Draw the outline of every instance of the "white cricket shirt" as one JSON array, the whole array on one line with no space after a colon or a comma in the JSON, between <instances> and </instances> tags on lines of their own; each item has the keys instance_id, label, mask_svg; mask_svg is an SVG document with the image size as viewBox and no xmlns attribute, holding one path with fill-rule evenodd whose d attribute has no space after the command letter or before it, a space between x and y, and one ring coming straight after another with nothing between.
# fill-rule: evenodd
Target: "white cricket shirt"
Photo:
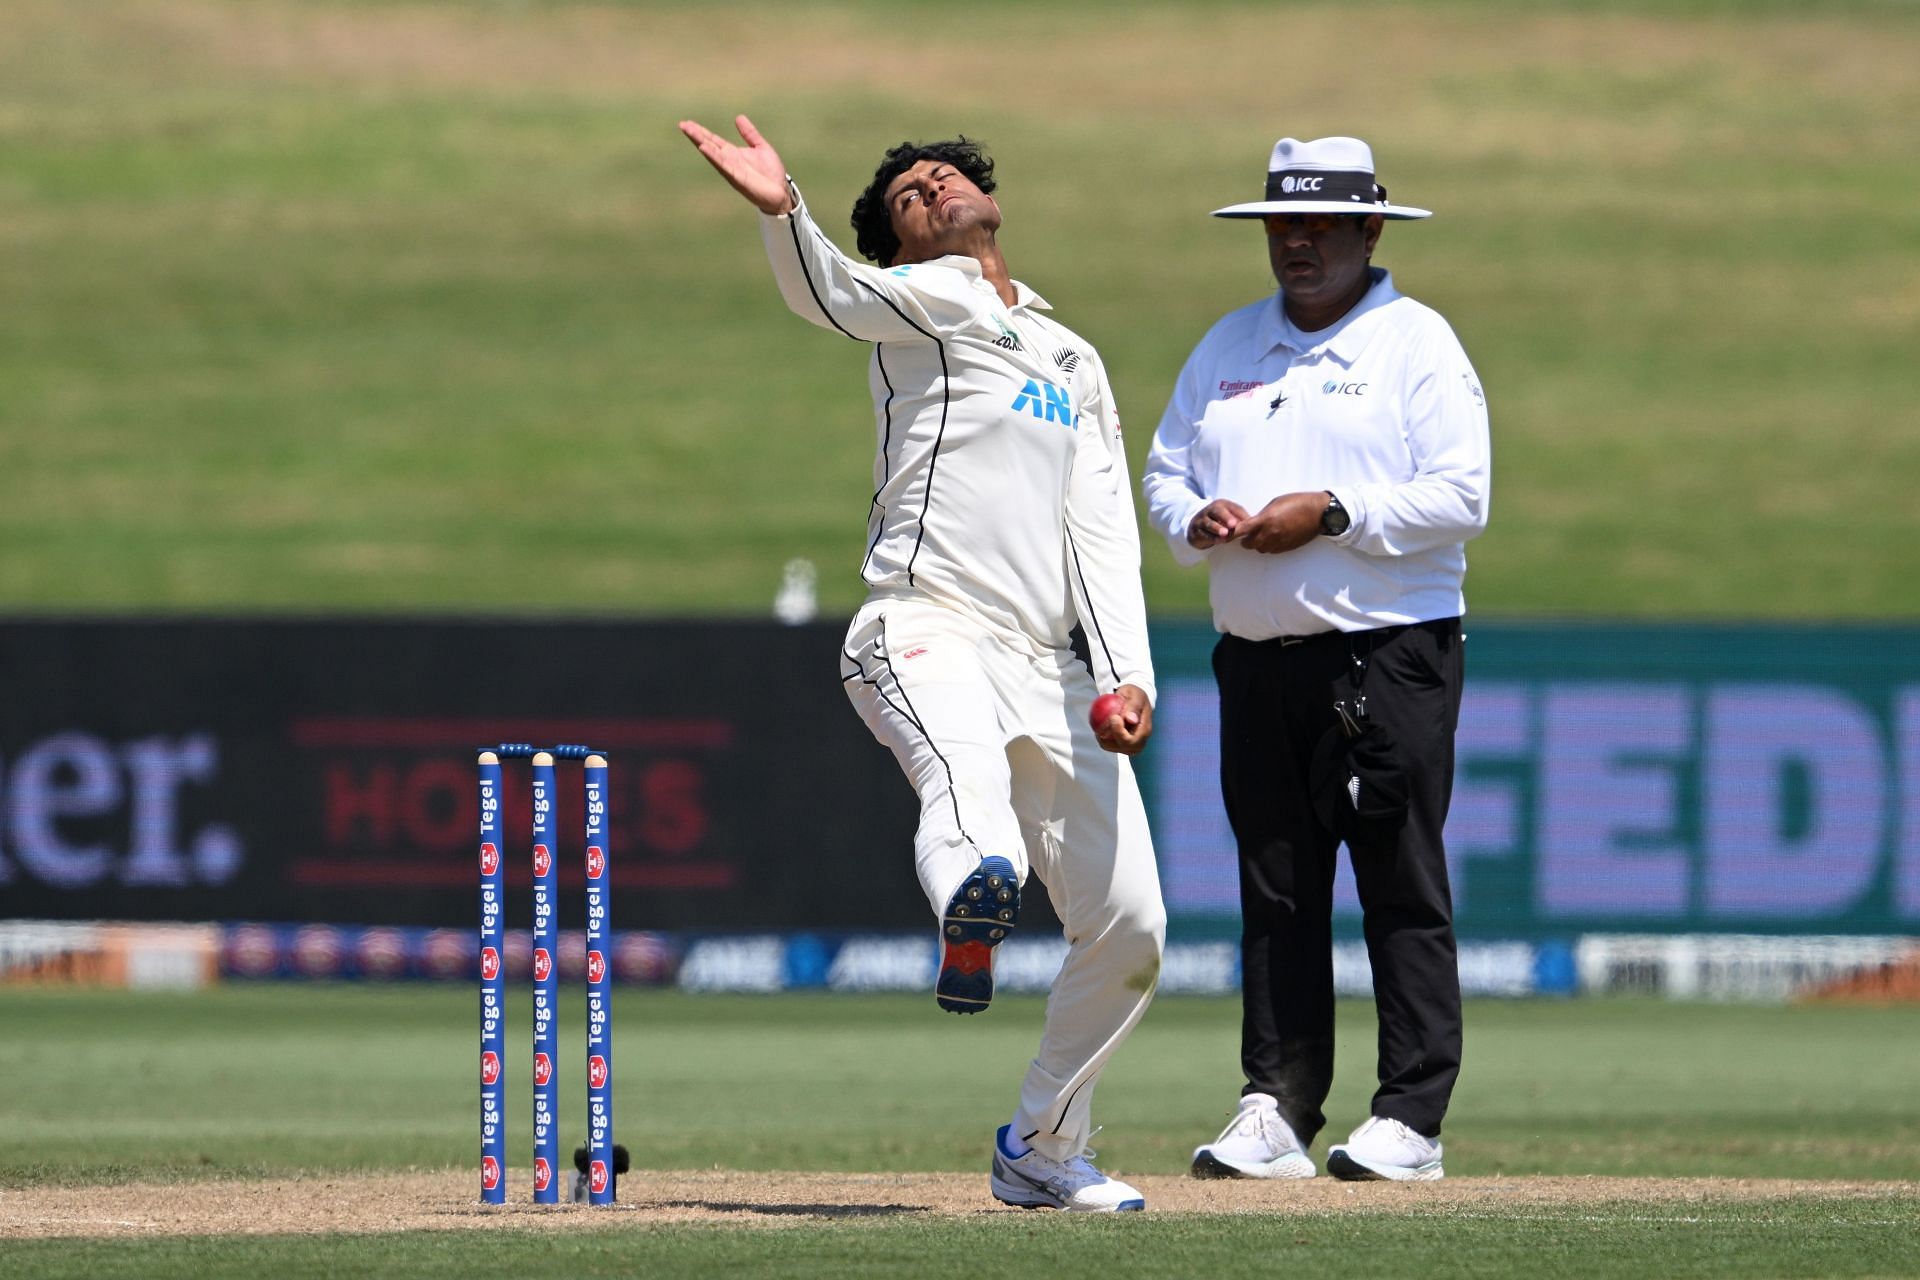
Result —
<instances>
[{"instance_id":1,"label":"white cricket shirt","mask_svg":"<svg viewBox=\"0 0 1920 1280\"><path fill-rule=\"evenodd\" d=\"M873 595L930 601L975 617L1010 644L1046 654L1067 648L1075 622L1085 624L1096 680L1105 690L1128 682L1155 696L1139 573L1139 542L1119 421L1102 364L1090 344L1043 314L1049 304L1017 281L1015 304L1005 305L975 259L957 255L890 269L855 262L839 251L810 217L795 186L792 214L762 217L763 237L783 298L802 319L872 345L870 373L878 445L863 575Z\"/></svg>"},{"instance_id":2,"label":"white cricket shirt","mask_svg":"<svg viewBox=\"0 0 1920 1280\"><path fill-rule=\"evenodd\" d=\"M1373 285L1351 312L1327 329L1304 334L1287 320L1278 293L1222 317L1190 354L1156 434L1143 482L1151 525L1166 537L1179 564L1208 563L1215 627L1248 640L1367 629L1463 615L1464 543L1486 527L1490 477L1489 421L1479 380L1448 323L1432 309L1397 292L1387 271L1372 267ZM1321 536L1286 554L1261 554L1231 542L1200 552L1185 541L1189 523L1209 501L1225 497L1253 514L1280 494L1331 490L1351 515L1351 528L1337 539Z\"/></svg>"}]
</instances>

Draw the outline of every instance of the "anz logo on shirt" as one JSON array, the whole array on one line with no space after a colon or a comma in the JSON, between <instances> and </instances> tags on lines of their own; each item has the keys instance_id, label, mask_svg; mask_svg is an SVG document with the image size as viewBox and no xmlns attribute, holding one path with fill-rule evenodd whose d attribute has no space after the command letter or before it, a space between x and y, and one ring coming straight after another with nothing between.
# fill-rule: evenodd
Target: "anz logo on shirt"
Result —
<instances>
[{"instance_id":1,"label":"anz logo on shirt","mask_svg":"<svg viewBox=\"0 0 1920 1280\"><path fill-rule=\"evenodd\" d=\"M1077 416L1074 412L1069 391L1052 383L1029 378L1010 406L1014 413L1026 412L1042 422L1057 421L1077 430Z\"/></svg>"}]
</instances>

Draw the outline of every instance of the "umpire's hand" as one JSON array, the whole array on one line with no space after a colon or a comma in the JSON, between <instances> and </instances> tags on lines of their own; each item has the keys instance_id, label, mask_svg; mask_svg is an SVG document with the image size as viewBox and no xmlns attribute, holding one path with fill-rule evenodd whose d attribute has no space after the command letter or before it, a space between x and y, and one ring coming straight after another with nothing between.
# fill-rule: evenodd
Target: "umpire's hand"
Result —
<instances>
[{"instance_id":1,"label":"umpire's hand","mask_svg":"<svg viewBox=\"0 0 1920 1280\"><path fill-rule=\"evenodd\" d=\"M1264 554L1284 553L1304 545L1320 534L1320 521L1330 502L1330 495L1325 489L1286 494L1273 499L1257 513L1239 523L1232 534L1233 538L1249 549Z\"/></svg>"},{"instance_id":2,"label":"umpire's hand","mask_svg":"<svg viewBox=\"0 0 1920 1280\"><path fill-rule=\"evenodd\" d=\"M1190 522L1187 532L1187 542L1197 549L1206 550L1234 538L1238 526L1249 517L1247 513L1239 504L1227 499L1216 499L1205 506Z\"/></svg>"}]
</instances>

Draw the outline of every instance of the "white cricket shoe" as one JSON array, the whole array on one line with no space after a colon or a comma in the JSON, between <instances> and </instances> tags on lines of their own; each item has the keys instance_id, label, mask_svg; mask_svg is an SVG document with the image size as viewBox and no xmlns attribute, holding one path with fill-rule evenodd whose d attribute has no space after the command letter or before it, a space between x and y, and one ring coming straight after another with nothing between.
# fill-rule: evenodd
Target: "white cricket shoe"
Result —
<instances>
[{"instance_id":1,"label":"white cricket shoe","mask_svg":"<svg viewBox=\"0 0 1920 1280\"><path fill-rule=\"evenodd\" d=\"M1052 1208L1082 1212L1144 1211L1145 1197L1136 1189L1099 1171L1091 1162L1092 1151L1063 1162L1048 1158L1035 1149L1015 1158L1005 1149L1010 1126L1003 1126L997 1131L989 1183L993 1196L1002 1203L1027 1208Z\"/></svg>"},{"instance_id":2,"label":"white cricket shoe","mask_svg":"<svg viewBox=\"0 0 1920 1280\"><path fill-rule=\"evenodd\" d=\"M1193 1178L1306 1179L1316 1177L1316 1169L1302 1144L1278 1110L1275 1098L1262 1092L1243 1095L1237 1115L1213 1142L1196 1148L1190 1169Z\"/></svg>"},{"instance_id":3,"label":"white cricket shoe","mask_svg":"<svg viewBox=\"0 0 1920 1280\"><path fill-rule=\"evenodd\" d=\"M1370 1118L1352 1133L1347 1143L1331 1147L1327 1157L1328 1169L1335 1177L1345 1180L1367 1180L1424 1181L1441 1179L1444 1175L1442 1164L1442 1144L1436 1139L1428 1139L1397 1120L1378 1116Z\"/></svg>"}]
</instances>

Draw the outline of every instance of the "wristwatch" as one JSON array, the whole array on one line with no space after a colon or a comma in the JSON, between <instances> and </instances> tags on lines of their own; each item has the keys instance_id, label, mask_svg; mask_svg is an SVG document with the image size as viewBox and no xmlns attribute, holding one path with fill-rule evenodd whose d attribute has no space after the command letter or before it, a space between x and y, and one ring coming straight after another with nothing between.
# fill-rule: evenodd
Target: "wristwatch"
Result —
<instances>
[{"instance_id":1,"label":"wristwatch","mask_svg":"<svg viewBox=\"0 0 1920 1280\"><path fill-rule=\"evenodd\" d=\"M1351 524L1351 517L1339 500L1332 492L1328 491L1328 504L1320 517L1319 530L1323 536L1337 537L1347 532Z\"/></svg>"}]
</instances>

